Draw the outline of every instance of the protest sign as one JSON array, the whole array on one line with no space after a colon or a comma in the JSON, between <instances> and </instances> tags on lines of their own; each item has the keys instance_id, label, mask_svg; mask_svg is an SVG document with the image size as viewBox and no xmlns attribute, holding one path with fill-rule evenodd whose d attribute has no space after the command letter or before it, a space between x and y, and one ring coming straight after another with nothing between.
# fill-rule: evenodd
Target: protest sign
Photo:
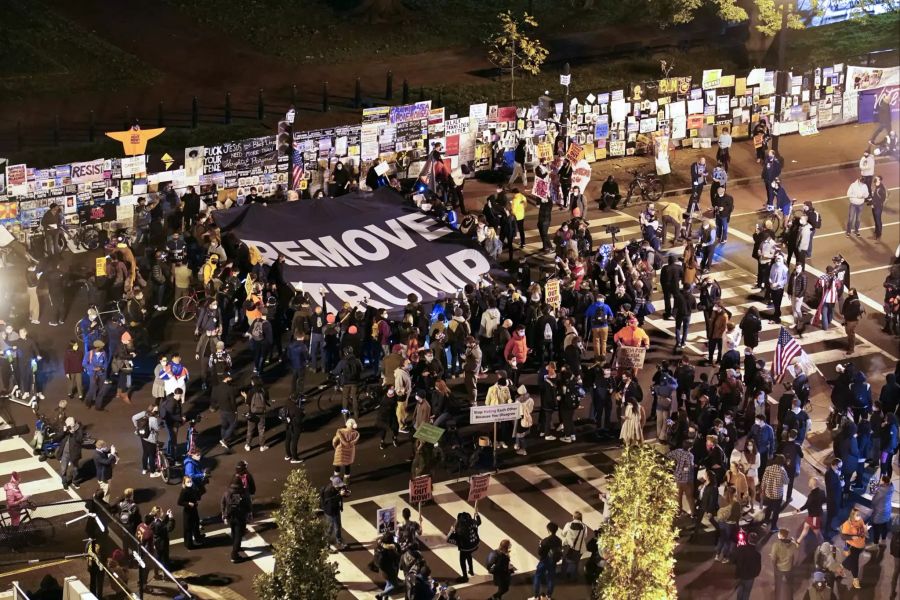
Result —
<instances>
[{"instance_id":1,"label":"protest sign","mask_svg":"<svg viewBox=\"0 0 900 600\"><path fill-rule=\"evenodd\" d=\"M643 367L646 355L646 348L640 347L620 346L617 352L617 365L621 368L632 368L638 370Z\"/></svg>"},{"instance_id":2,"label":"protest sign","mask_svg":"<svg viewBox=\"0 0 900 600\"><path fill-rule=\"evenodd\" d=\"M487 406L470 406L470 424L492 423L517 420L519 413L519 405L517 401L511 403Z\"/></svg>"},{"instance_id":3,"label":"protest sign","mask_svg":"<svg viewBox=\"0 0 900 600\"><path fill-rule=\"evenodd\" d=\"M813 135L819 133L817 127L817 122L815 118L807 120L799 121L798 127L799 135L804 136Z\"/></svg>"},{"instance_id":4,"label":"protest sign","mask_svg":"<svg viewBox=\"0 0 900 600\"><path fill-rule=\"evenodd\" d=\"M489 487L491 475L489 474L483 474L470 477L469 484L468 502L476 502L486 496L488 487Z\"/></svg>"},{"instance_id":5,"label":"protest sign","mask_svg":"<svg viewBox=\"0 0 900 600\"><path fill-rule=\"evenodd\" d=\"M549 180L540 178L535 178L532 191L533 195L543 199L549 198L550 190Z\"/></svg>"},{"instance_id":6,"label":"protest sign","mask_svg":"<svg viewBox=\"0 0 900 600\"><path fill-rule=\"evenodd\" d=\"M415 439L419 439L426 443L437 444L445 430L444 429L433 425L429 423L424 423L416 429L414 436Z\"/></svg>"},{"instance_id":7,"label":"protest sign","mask_svg":"<svg viewBox=\"0 0 900 600\"><path fill-rule=\"evenodd\" d=\"M414 504L427 501L432 499L432 480L430 475L423 475L410 480L409 485L409 503Z\"/></svg>"},{"instance_id":8,"label":"protest sign","mask_svg":"<svg viewBox=\"0 0 900 600\"><path fill-rule=\"evenodd\" d=\"M583 147L576 143L570 143L566 156L570 163L574 164L578 162L583 156Z\"/></svg>"},{"instance_id":9,"label":"protest sign","mask_svg":"<svg viewBox=\"0 0 900 600\"><path fill-rule=\"evenodd\" d=\"M396 507L378 508L376 515L376 525L379 536L385 533L396 531Z\"/></svg>"},{"instance_id":10,"label":"protest sign","mask_svg":"<svg viewBox=\"0 0 900 600\"><path fill-rule=\"evenodd\" d=\"M558 309L561 303L560 283L558 279L552 278L547 281L544 288L545 296L545 303Z\"/></svg>"}]
</instances>

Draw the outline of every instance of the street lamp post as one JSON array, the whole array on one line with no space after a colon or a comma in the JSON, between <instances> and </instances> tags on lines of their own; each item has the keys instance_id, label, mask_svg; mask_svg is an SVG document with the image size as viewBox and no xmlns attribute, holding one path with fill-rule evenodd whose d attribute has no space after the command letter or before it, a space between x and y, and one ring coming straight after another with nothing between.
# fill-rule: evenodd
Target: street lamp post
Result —
<instances>
[{"instance_id":1,"label":"street lamp post","mask_svg":"<svg viewBox=\"0 0 900 600\"><path fill-rule=\"evenodd\" d=\"M791 6L791 0L777 0L782 12L781 27L779 33L777 56L776 87L775 119L780 120L782 116L783 106L783 96L789 91L784 87L787 80L784 70L785 52L786 51L788 28L788 17ZM779 141L780 135L774 135L772 141L772 147L777 153L779 146Z\"/></svg>"},{"instance_id":2,"label":"street lamp post","mask_svg":"<svg viewBox=\"0 0 900 600\"><path fill-rule=\"evenodd\" d=\"M293 190L293 169L294 165L293 146L293 135L294 123L296 116L296 110L294 105L291 106L285 115L285 120L288 125L289 140L288 153L288 179L287 190Z\"/></svg>"},{"instance_id":3,"label":"street lamp post","mask_svg":"<svg viewBox=\"0 0 900 600\"><path fill-rule=\"evenodd\" d=\"M569 104L569 92L571 80L571 72L569 63L568 62L564 64L560 78L560 84L565 87L564 101L562 115L562 123L561 130L564 141L564 148L567 152L569 143L568 136Z\"/></svg>"}]
</instances>

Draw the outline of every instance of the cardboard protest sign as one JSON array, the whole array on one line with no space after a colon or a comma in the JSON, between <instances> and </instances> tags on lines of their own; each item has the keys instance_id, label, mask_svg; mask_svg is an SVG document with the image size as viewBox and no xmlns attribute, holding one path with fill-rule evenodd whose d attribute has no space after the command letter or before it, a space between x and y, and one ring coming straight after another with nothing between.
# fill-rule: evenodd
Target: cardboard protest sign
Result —
<instances>
[{"instance_id":1,"label":"cardboard protest sign","mask_svg":"<svg viewBox=\"0 0 900 600\"><path fill-rule=\"evenodd\" d=\"M558 279L554 278L548 280L545 284L544 293L545 291L545 303L558 309L561 303L560 283Z\"/></svg>"},{"instance_id":2,"label":"cardboard protest sign","mask_svg":"<svg viewBox=\"0 0 900 600\"><path fill-rule=\"evenodd\" d=\"M427 501L432 499L432 480L430 475L424 475L411 480L409 481L409 503L414 504Z\"/></svg>"},{"instance_id":3,"label":"cardboard protest sign","mask_svg":"<svg viewBox=\"0 0 900 600\"><path fill-rule=\"evenodd\" d=\"M540 178L535 178L532 190L532 194L540 198L545 199L549 197L550 193L550 185L548 180Z\"/></svg>"},{"instance_id":4,"label":"cardboard protest sign","mask_svg":"<svg viewBox=\"0 0 900 600\"><path fill-rule=\"evenodd\" d=\"M574 164L578 162L583 156L583 147L576 143L570 143L566 156L570 163Z\"/></svg>"},{"instance_id":5,"label":"cardboard protest sign","mask_svg":"<svg viewBox=\"0 0 900 600\"><path fill-rule=\"evenodd\" d=\"M396 507L390 507L386 508L377 509L376 518L376 527L379 535L389 532L394 532L396 529Z\"/></svg>"},{"instance_id":6,"label":"cardboard protest sign","mask_svg":"<svg viewBox=\"0 0 900 600\"><path fill-rule=\"evenodd\" d=\"M445 430L441 428L428 423L424 423L416 429L414 436L415 439L420 439L426 443L435 444L439 441Z\"/></svg>"},{"instance_id":7,"label":"cardboard protest sign","mask_svg":"<svg viewBox=\"0 0 900 600\"><path fill-rule=\"evenodd\" d=\"M643 367L646 355L646 348L638 347L620 346L617 352L617 365L621 368L632 368L638 370Z\"/></svg>"},{"instance_id":8,"label":"cardboard protest sign","mask_svg":"<svg viewBox=\"0 0 900 600\"><path fill-rule=\"evenodd\" d=\"M470 406L470 424L476 424L491 423L509 421L515 421L519 416L519 402L513 402L505 404L484 406Z\"/></svg>"},{"instance_id":9,"label":"cardboard protest sign","mask_svg":"<svg viewBox=\"0 0 900 600\"><path fill-rule=\"evenodd\" d=\"M470 477L469 484L468 502L476 502L486 496L488 487L489 487L491 475L489 474L483 474Z\"/></svg>"}]
</instances>

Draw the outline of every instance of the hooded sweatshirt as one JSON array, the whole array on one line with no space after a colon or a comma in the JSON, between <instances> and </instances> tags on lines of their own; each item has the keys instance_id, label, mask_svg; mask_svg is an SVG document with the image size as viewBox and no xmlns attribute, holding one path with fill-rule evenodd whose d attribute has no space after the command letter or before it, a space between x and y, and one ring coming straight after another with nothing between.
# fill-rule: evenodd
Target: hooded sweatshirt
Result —
<instances>
[{"instance_id":1,"label":"hooded sweatshirt","mask_svg":"<svg viewBox=\"0 0 900 600\"><path fill-rule=\"evenodd\" d=\"M504 351L504 357L508 362L513 355L517 360L519 365L522 365L526 362L528 349L524 332L516 330L506 344Z\"/></svg>"}]
</instances>

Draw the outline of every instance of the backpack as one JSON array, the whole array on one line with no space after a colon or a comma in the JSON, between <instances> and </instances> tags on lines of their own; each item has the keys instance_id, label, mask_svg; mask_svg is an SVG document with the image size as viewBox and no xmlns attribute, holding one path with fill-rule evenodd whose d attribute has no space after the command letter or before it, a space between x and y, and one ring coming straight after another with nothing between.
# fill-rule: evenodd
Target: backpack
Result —
<instances>
[{"instance_id":1,"label":"backpack","mask_svg":"<svg viewBox=\"0 0 900 600\"><path fill-rule=\"evenodd\" d=\"M123 500L119 505L118 519L121 524L127 527L133 522L133 518L137 511L137 505L133 502Z\"/></svg>"},{"instance_id":2,"label":"backpack","mask_svg":"<svg viewBox=\"0 0 900 600\"><path fill-rule=\"evenodd\" d=\"M250 335L253 341L262 342L265 338L263 320L260 318L258 318L252 322Z\"/></svg>"},{"instance_id":3,"label":"backpack","mask_svg":"<svg viewBox=\"0 0 900 600\"><path fill-rule=\"evenodd\" d=\"M141 437L147 437L149 434L149 417L145 414L137 421L136 434Z\"/></svg>"},{"instance_id":4,"label":"backpack","mask_svg":"<svg viewBox=\"0 0 900 600\"><path fill-rule=\"evenodd\" d=\"M494 570L496 566L497 558L497 550L492 550L488 555L486 565L487 569L489 573L494 574Z\"/></svg>"},{"instance_id":5,"label":"backpack","mask_svg":"<svg viewBox=\"0 0 900 600\"><path fill-rule=\"evenodd\" d=\"M346 381L355 381L359 379L361 372L361 365L359 361L355 359L346 361L344 372L344 377Z\"/></svg>"},{"instance_id":6,"label":"backpack","mask_svg":"<svg viewBox=\"0 0 900 600\"><path fill-rule=\"evenodd\" d=\"M821 229L822 225L822 219L821 215L818 211L814 210L810 216L810 223L815 230Z\"/></svg>"},{"instance_id":7,"label":"backpack","mask_svg":"<svg viewBox=\"0 0 900 600\"><path fill-rule=\"evenodd\" d=\"M544 340L549 342L553 340L553 331L552 327L549 321L545 323L545 326L543 332L543 336Z\"/></svg>"},{"instance_id":8,"label":"backpack","mask_svg":"<svg viewBox=\"0 0 900 600\"><path fill-rule=\"evenodd\" d=\"M144 523L140 523L136 529L135 536L140 543L144 546L149 546L153 539L152 529L148 524Z\"/></svg>"},{"instance_id":9,"label":"backpack","mask_svg":"<svg viewBox=\"0 0 900 600\"><path fill-rule=\"evenodd\" d=\"M257 390L252 393L250 400L250 412L254 414L262 414L266 412L267 404L265 396L262 391Z\"/></svg>"},{"instance_id":10,"label":"backpack","mask_svg":"<svg viewBox=\"0 0 900 600\"><path fill-rule=\"evenodd\" d=\"M768 370L763 370L759 372L760 384L760 389L767 394L771 394L773 390L774 383L771 375Z\"/></svg>"},{"instance_id":11,"label":"backpack","mask_svg":"<svg viewBox=\"0 0 900 600\"><path fill-rule=\"evenodd\" d=\"M659 271L663 265L663 262L661 254L658 250L654 252L653 268L655 271Z\"/></svg>"},{"instance_id":12,"label":"backpack","mask_svg":"<svg viewBox=\"0 0 900 600\"><path fill-rule=\"evenodd\" d=\"M243 502L243 498L241 494L237 493L231 493L226 504L225 517L226 519L231 520L240 514Z\"/></svg>"}]
</instances>

